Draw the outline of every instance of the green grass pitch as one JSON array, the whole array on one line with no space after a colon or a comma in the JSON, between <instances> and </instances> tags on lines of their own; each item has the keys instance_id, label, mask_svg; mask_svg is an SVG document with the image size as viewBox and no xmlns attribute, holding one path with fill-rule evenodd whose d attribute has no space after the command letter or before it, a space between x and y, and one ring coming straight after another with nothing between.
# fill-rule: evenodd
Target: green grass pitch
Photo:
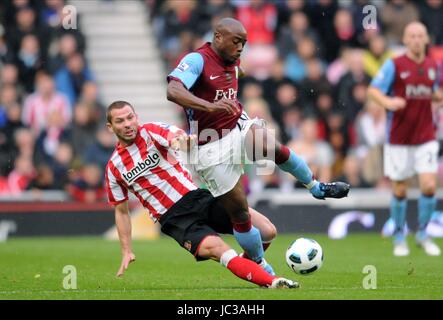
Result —
<instances>
[{"instance_id":1,"label":"green grass pitch","mask_svg":"<svg viewBox=\"0 0 443 320\"><path fill-rule=\"evenodd\" d=\"M216 262L210 261L196 263L191 255L177 245L174 240L166 237L153 241L135 241L133 245L137 261L131 265L122 279L114 277L120 263L119 243L98 238L11 238L8 242L0 243L0 299L189 299L193 300L232 299L283 299L288 300L311 299L443 299L443 257L428 257L414 245L412 236L408 240L411 246L411 256L402 258L392 257L391 239L382 239L379 234L353 234L342 240L330 240L324 235L303 235L317 240L323 247L325 258L323 267L312 275L304 276L296 275L287 267L284 257L286 247L295 239L302 235L288 235L279 235L267 252L267 259L280 275L298 280L302 287L295 290L271 290L260 288L237 278ZM67 264L75 266L77 273L77 290L63 290L64 269ZM377 289L368 290L363 288L364 273L363 268L368 264L376 267ZM229 243L239 250L232 237L226 237ZM443 240L438 239L439 246L443 246Z\"/></svg>"}]
</instances>

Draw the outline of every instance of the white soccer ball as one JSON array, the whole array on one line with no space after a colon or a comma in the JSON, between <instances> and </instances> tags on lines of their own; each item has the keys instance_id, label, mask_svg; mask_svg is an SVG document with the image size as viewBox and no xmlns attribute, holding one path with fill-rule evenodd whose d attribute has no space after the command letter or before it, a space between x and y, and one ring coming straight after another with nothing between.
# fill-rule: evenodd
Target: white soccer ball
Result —
<instances>
[{"instance_id":1,"label":"white soccer ball","mask_svg":"<svg viewBox=\"0 0 443 320\"><path fill-rule=\"evenodd\" d=\"M288 265L295 273L305 275L312 273L317 270L322 266L323 262L323 251L321 247L315 240L307 238L299 238L292 243L288 248L286 252L286 261Z\"/></svg>"}]
</instances>

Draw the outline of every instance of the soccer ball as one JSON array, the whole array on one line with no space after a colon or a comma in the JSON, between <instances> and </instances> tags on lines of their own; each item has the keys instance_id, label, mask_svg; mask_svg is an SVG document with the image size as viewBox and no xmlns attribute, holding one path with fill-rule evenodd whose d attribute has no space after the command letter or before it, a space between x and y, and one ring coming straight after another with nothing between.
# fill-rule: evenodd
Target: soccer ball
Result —
<instances>
[{"instance_id":1,"label":"soccer ball","mask_svg":"<svg viewBox=\"0 0 443 320\"><path fill-rule=\"evenodd\" d=\"M311 273L317 270L322 266L323 260L323 252L321 247L315 240L306 238L299 238L292 243L288 248L286 252L286 261L288 265L294 272L299 274L306 275Z\"/></svg>"}]
</instances>

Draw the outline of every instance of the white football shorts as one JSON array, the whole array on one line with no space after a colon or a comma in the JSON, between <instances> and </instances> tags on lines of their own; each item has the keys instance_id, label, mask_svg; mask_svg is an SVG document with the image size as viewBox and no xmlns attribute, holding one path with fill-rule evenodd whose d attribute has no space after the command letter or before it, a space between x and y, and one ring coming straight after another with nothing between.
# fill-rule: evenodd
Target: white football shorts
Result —
<instances>
[{"instance_id":1,"label":"white football shorts","mask_svg":"<svg viewBox=\"0 0 443 320\"><path fill-rule=\"evenodd\" d=\"M220 196L232 190L237 183L244 172L243 167L245 152L245 142L246 134L253 124L263 127L265 127L265 121L258 118L250 119L244 110L235 128L221 139L213 142L198 146L198 155L192 157L197 163L193 165L193 171L198 174L201 181L206 184L208 189L214 197ZM196 151L197 146L192 152Z\"/></svg>"},{"instance_id":2,"label":"white football shorts","mask_svg":"<svg viewBox=\"0 0 443 320\"><path fill-rule=\"evenodd\" d=\"M416 174L427 173L437 173L438 169L438 159L439 145L437 141L433 140L419 145L400 145L384 144L384 174L392 180L395 181L404 181Z\"/></svg>"}]
</instances>

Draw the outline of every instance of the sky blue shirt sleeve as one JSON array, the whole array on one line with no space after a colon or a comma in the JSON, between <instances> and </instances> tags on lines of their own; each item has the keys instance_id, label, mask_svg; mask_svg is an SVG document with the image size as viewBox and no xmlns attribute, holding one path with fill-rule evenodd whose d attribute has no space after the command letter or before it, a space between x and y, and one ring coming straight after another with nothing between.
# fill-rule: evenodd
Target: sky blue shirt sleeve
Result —
<instances>
[{"instance_id":1,"label":"sky blue shirt sleeve","mask_svg":"<svg viewBox=\"0 0 443 320\"><path fill-rule=\"evenodd\" d=\"M393 83L395 78L395 65L392 59L388 59L383 65L371 82L371 86L375 87L382 91L384 94L388 94L391 89Z\"/></svg>"},{"instance_id":2,"label":"sky blue shirt sleeve","mask_svg":"<svg viewBox=\"0 0 443 320\"><path fill-rule=\"evenodd\" d=\"M204 64L203 57L198 53L194 52L188 54L181 60L179 64L168 76L173 77L180 79L188 90L192 87L202 72Z\"/></svg>"}]
</instances>

